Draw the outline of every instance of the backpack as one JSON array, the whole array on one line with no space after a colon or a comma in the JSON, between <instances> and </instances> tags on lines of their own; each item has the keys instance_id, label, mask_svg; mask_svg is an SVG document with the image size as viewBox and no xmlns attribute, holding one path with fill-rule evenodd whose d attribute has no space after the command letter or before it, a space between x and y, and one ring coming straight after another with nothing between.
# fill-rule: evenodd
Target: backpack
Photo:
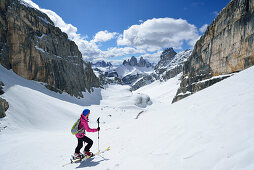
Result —
<instances>
[{"instance_id":1,"label":"backpack","mask_svg":"<svg viewBox=\"0 0 254 170\"><path fill-rule=\"evenodd\" d=\"M79 125L80 123L80 119L78 119L74 124L71 129L71 133L74 135L75 135L81 130L78 130Z\"/></svg>"}]
</instances>

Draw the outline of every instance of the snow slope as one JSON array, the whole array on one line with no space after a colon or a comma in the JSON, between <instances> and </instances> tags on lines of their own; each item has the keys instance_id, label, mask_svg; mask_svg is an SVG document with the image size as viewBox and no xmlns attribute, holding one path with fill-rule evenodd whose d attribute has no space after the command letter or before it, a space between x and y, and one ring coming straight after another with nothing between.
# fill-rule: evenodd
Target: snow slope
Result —
<instances>
[{"instance_id":1,"label":"snow slope","mask_svg":"<svg viewBox=\"0 0 254 170\"><path fill-rule=\"evenodd\" d=\"M152 67L144 67L134 66L126 65L122 65L118 67L115 70L118 74L120 78L122 78L128 75L144 74L150 74L154 72L154 68Z\"/></svg>"},{"instance_id":2,"label":"snow slope","mask_svg":"<svg viewBox=\"0 0 254 170\"><path fill-rule=\"evenodd\" d=\"M177 76L166 81L161 81L157 80L150 84L151 85L144 86L133 92L136 93L144 93L150 96L150 97L153 102L161 103L165 103L167 105L171 103L176 93L176 92L180 85L180 79L182 75L182 73L181 73L177 75Z\"/></svg>"},{"instance_id":3,"label":"snow slope","mask_svg":"<svg viewBox=\"0 0 254 170\"><path fill-rule=\"evenodd\" d=\"M166 169L183 170L223 170L227 169L244 170L254 170L254 164L253 160L254 154L254 123L253 105L254 89L253 85L254 66L186 98L174 104L170 104L171 98L175 95L179 81L175 78L163 83L155 82L138 90L149 95L154 104L146 108L141 108L134 105L132 93L127 90L128 86L110 86L106 89L97 92L84 99L78 100L65 95L56 94L47 90L39 83L25 80L0 67L0 80L6 84L4 97L10 105L6 118L0 120L0 127L8 126L0 132L0 170L7 170L14 169L39 170L74 169L78 168L95 169L117 169L124 170L135 169L162 170ZM100 149L111 146L111 150L99 156L80 163L67 166L63 168L62 165L68 162L70 156L73 152L77 142L70 132L70 128L84 108L91 108L90 127L97 127L96 121L97 117L101 116ZM96 152L98 148L97 133L91 133L87 134L95 141L92 151Z\"/></svg>"}]
</instances>

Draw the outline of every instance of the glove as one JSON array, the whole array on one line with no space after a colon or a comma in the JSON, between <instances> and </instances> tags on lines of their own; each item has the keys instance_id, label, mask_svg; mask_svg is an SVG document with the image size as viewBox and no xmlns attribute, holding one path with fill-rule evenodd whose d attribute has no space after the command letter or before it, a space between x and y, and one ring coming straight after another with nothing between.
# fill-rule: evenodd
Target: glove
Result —
<instances>
[{"instance_id":1,"label":"glove","mask_svg":"<svg viewBox=\"0 0 254 170\"><path fill-rule=\"evenodd\" d=\"M100 131L100 127L98 127L97 130Z\"/></svg>"}]
</instances>

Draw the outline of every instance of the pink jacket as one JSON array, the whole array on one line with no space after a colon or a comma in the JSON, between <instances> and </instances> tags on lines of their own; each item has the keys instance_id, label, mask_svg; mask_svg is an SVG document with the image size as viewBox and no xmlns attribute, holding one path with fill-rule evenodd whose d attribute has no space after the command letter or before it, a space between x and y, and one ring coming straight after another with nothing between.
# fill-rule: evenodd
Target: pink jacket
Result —
<instances>
[{"instance_id":1,"label":"pink jacket","mask_svg":"<svg viewBox=\"0 0 254 170\"><path fill-rule=\"evenodd\" d=\"M77 129L82 130L82 131L76 134L76 137L79 138L83 138L85 135L85 131L90 132L96 132L99 130L97 129L91 129L88 124L89 120L88 118L83 115L81 115L80 120L81 120L79 126L79 128Z\"/></svg>"}]
</instances>

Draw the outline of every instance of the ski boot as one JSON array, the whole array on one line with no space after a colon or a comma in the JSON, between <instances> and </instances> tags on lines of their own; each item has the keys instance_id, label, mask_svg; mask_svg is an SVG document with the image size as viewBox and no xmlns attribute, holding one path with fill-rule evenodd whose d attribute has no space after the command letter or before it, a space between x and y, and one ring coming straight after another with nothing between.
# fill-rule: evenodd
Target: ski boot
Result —
<instances>
[{"instance_id":1,"label":"ski boot","mask_svg":"<svg viewBox=\"0 0 254 170\"><path fill-rule=\"evenodd\" d=\"M73 160L80 159L84 158L84 155L81 153L74 153L73 158L72 156Z\"/></svg>"},{"instance_id":2,"label":"ski boot","mask_svg":"<svg viewBox=\"0 0 254 170\"><path fill-rule=\"evenodd\" d=\"M93 153L88 151L84 151L84 156L93 157L95 155Z\"/></svg>"}]
</instances>

